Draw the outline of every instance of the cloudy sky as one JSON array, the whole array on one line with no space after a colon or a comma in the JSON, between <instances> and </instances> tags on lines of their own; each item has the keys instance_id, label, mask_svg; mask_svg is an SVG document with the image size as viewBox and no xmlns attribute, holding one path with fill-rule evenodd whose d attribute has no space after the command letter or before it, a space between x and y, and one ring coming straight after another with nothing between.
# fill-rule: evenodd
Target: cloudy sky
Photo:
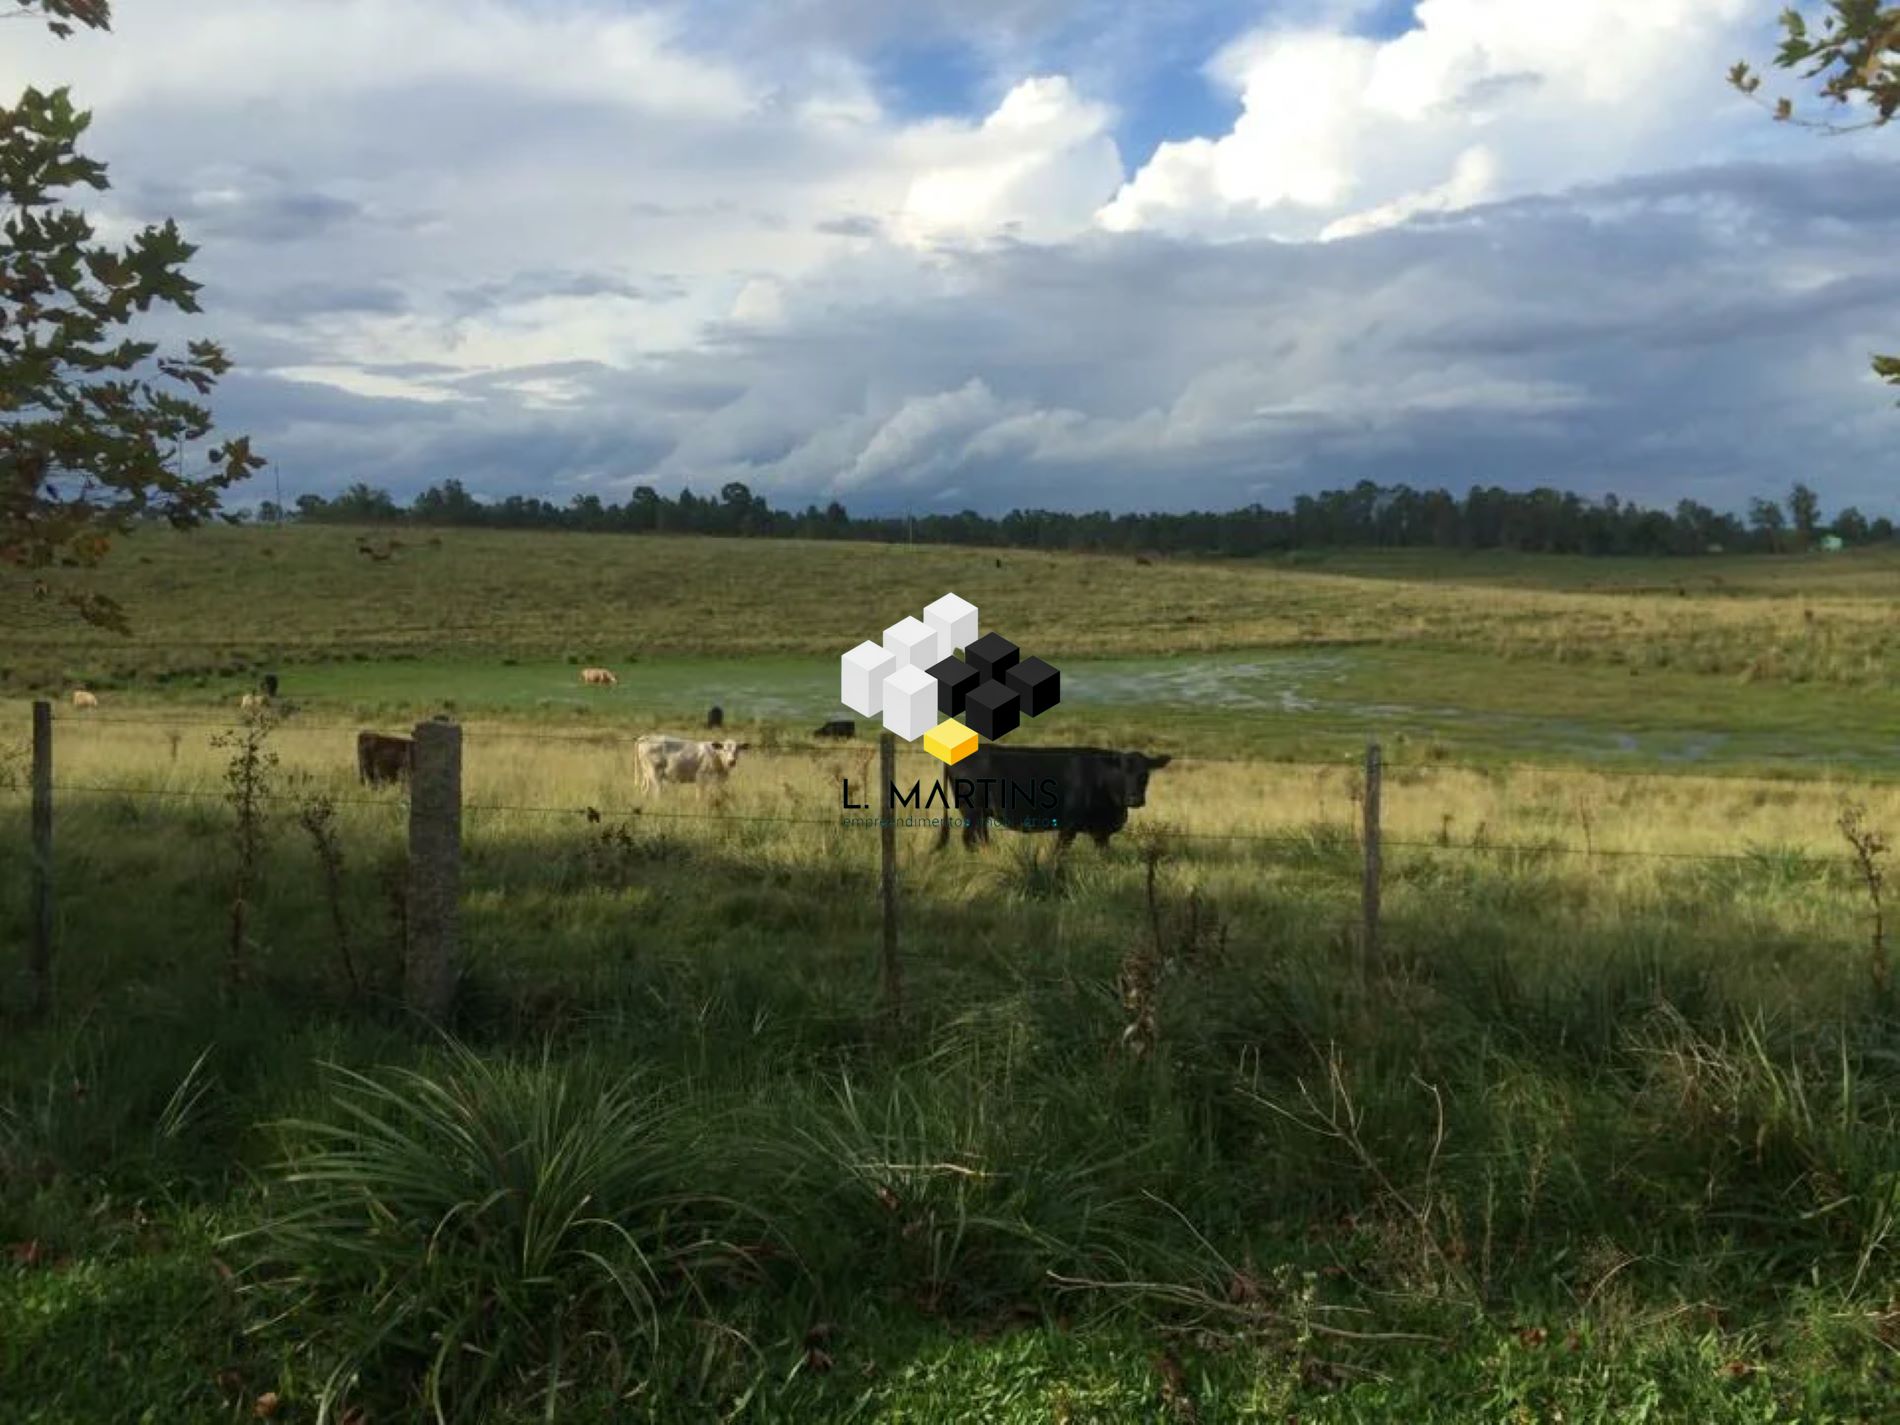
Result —
<instances>
[{"instance_id":1,"label":"cloudy sky","mask_svg":"<svg viewBox=\"0 0 1900 1425\"><path fill-rule=\"evenodd\" d=\"M839 497L855 510L1228 507L1353 482L1552 484L1667 503L1685 495L1728 507L1808 478L1834 506L1896 512L1900 410L1866 370L1869 352L1900 347L1900 131L1830 139L1776 126L1723 83L1730 62L1772 54L1774 0L950 0L120 0L115 33L54 42L13 24L0 37L0 85L68 83L97 116L88 151L110 163L115 187L98 208L109 234L170 215L200 244L205 320L241 366L218 391L219 418L276 458L288 495L366 480L406 495L448 476L483 494L712 490L738 478L782 505Z\"/></svg>"}]
</instances>

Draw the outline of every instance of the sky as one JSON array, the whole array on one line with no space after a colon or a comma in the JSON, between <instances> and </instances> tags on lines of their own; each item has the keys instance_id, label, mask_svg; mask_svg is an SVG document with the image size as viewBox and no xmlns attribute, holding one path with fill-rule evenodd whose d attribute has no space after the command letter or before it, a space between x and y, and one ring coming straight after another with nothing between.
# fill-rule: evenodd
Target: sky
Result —
<instances>
[{"instance_id":1,"label":"sky","mask_svg":"<svg viewBox=\"0 0 1900 1425\"><path fill-rule=\"evenodd\" d=\"M1776 124L1724 83L1730 63L1772 56L1779 0L960 0L123 0L112 33L59 41L11 24L0 48L0 89L67 84L96 117L85 150L110 165L113 189L87 204L110 239L172 216L196 244L203 316L153 330L220 339L237 365L212 400L222 430L250 434L289 497L365 481L405 497L452 477L477 494L624 499L636 484L709 493L736 479L783 507L839 499L854 511L1227 508L1356 483L1551 485L1665 505L1688 497L1731 510L1804 479L1832 506L1899 514L1900 408L1867 368L1870 353L1900 349L1900 129L1830 138Z\"/></svg>"}]
</instances>

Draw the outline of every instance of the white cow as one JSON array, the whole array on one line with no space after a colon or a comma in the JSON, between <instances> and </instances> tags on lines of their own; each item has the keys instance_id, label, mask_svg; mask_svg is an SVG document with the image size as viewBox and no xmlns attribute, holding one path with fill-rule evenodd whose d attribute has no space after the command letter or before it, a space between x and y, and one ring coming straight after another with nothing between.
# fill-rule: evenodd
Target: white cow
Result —
<instances>
[{"instance_id":1,"label":"white cow","mask_svg":"<svg viewBox=\"0 0 1900 1425\"><path fill-rule=\"evenodd\" d=\"M636 756L642 790L655 792L665 783L723 782L734 766L743 744L732 741L696 741L661 735L641 736L636 743Z\"/></svg>"}]
</instances>

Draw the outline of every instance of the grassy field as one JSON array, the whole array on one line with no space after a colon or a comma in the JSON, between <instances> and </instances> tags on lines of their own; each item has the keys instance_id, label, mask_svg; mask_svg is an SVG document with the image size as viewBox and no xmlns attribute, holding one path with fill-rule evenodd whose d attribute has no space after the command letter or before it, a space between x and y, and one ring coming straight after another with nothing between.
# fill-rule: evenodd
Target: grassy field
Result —
<instances>
[{"instance_id":1,"label":"grassy field","mask_svg":"<svg viewBox=\"0 0 1900 1425\"><path fill-rule=\"evenodd\" d=\"M1066 669L1062 721L1025 730L1025 740L1127 739L1178 753L1340 757L1376 735L1400 758L1593 760L1869 773L1900 769L1900 723L1890 671L1900 640L1900 555L1640 561L1358 554L1250 565L930 548L452 531L415 534L381 563L357 554L357 531L293 528L140 534L85 581L134 610L131 638L49 621L45 609L19 608L0 644L0 695L63 694L75 685L102 692L109 711L156 705L228 711L261 670L278 671L294 699L315 713L400 719L440 712L641 727L694 724L716 702L755 733L792 736L838 711L831 674L836 654L951 587L977 603L992 626ZM613 666L623 681L609 694L581 689L579 666Z\"/></svg>"},{"instance_id":2,"label":"grassy field","mask_svg":"<svg viewBox=\"0 0 1900 1425\"><path fill-rule=\"evenodd\" d=\"M1633 591L1668 567L1550 565L1544 589L1516 562L1342 559L1320 567L1157 566L1008 554L988 589L955 571L993 558L968 552L745 546L748 577L800 575L753 609L709 542L451 536L373 566L337 531L130 544L113 574L141 620L132 645L48 632L4 641L12 695L94 676L106 705L57 723L59 955L56 1013L0 1038L0 1421L247 1420L359 1419L790 1421L1888 1421L1900 1392L1900 1010L1873 953L1873 903L1837 823L1851 803L1877 831L1900 828L1900 785L1867 775L1896 737L1878 680L1798 648L1807 608L1873 646L1891 618L1882 564L1724 561L1725 590ZM975 855L899 831L904 1012L896 1022L879 996L875 829L839 824L839 779L869 774L870 745L816 749L802 736L831 651L950 586L1077 670L1059 731L1183 751L1109 851L1004 835ZM452 703L466 722L463 928L469 963L452 1041L409 1022L398 1008L404 803L350 777L351 731L367 716L397 725ZM267 734L261 847L241 979L228 974L236 816L224 797L238 656L281 670L302 709ZM755 746L724 795L636 793L625 738L726 692ZM1360 962L1357 744L1373 726L1389 746L1383 965ZM27 911L20 762L0 736L0 920L11 942ZM1772 668L1695 671L1661 655L1698 626L1776 651ZM382 599L438 553L465 581L427 617ZM301 592L239 593L268 540ZM622 665L613 695L579 702L570 657ZM1111 591L1147 576L1172 625L1150 624ZM1820 744L1769 781L1743 774L1782 745ZM1609 650L1581 629L1640 626Z\"/></svg>"},{"instance_id":3,"label":"grassy field","mask_svg":"<svg viewBox=\"0 0 1900 1425\"><path fill-rule=\"evenodd\" d=\"M1144 566L1122 557L899 546L455 531L398 535L405 543L381 563L358 554L359 531L319 527L139 533L100 569L54 580L119 598L134 610L138 628L130 641L72 626L37 625L24 605L9 619L9 677L25 684L87 677L107 685L207 676L253 664L478 653L611 662L656 654L825 654L875 632L896 615L955 587L984 610L985 620L1065 657L1367 644L1861 687L1883 684L1889 655L1900 646L1900 555L1887 550L1828 556L1636 561L1363 554L1290 563L1164 561Z\"/></svg>"}]
</instances>

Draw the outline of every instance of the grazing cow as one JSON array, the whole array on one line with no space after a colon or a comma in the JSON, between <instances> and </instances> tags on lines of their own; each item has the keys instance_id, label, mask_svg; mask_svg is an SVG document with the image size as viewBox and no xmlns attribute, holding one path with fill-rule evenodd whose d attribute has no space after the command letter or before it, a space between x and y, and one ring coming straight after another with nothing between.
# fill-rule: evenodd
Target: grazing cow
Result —
<instances>
[{"instance_id":1,"label":"grazing cow","mask_svg":"<svg viewBox=\"0 0 1900 1425\"><path fill-rule=\"evenodd\" d=\"M682 783L723 782L735 765L744 744L730 741L695 741L660 735L641 736L636 743L636 756L642 791L657 791L663 783Z\"/></svg>"},{"instance_id":2,"label":"grazing cow","mask_svg":"<svg viewBox=\"0 0 1900 1425\"><path fill-rule=\"evenodd\" d=\"M413 739L363 731L357 737L357 761L360 781L368 785L399 783L407 779L413 768Z\"/></svg>"},{"instance_id":3,"label":"grazing cow","mask_svg":"<svg viewBox=\"0 0 1900 1425\"><path fill-rule=\"evenodd\" d=\"M74 709L95 709L100 705L96 694L82 689L73 691L71 702Z\"/></svg>"},{"instance_id":4,"label":"grazing cow","mask_svg":"<svg viewBox=\"0 0 1900 1425\"><path fill-rule=\"evenodd\" d=\"M617 686L617 678L609 669L594 667L581 670L581 680L585 685L602 686Z\"/></svg>"},{"instance_id":5,"label":"grazing cow","mask_svg":"<svg viewBox=\"0 0 1900 1425\"><path fill-rule=\"evenodd\" d=\"M1056 831L1063 849L1079 834L1087 834L1102 848L1127 822L1129 809L1144 806L1149 773L1169 764L1171 757L1092 748L1009 748L984 746L944 772L944 796L949 812L939 830L938 847L948 842L950 816L961 813L968 819L962 833L966 848L988 839L991 821L1021 832Z\"/></svg>"},{"instance_id":6,"label":"grazing cow","mask_svg":"<svg viewBox=\"0 0 1900 1425\"><path fill-rule=\"evenodd\" d=\"M710 708L706 723L707 729L718 729L724 726L724 717L722 707L715 705Z\"/></svg>"},{"instance_id":7,"label":"grazing cow","mask_svg":"<svg viewBox=\"0 0 1900 1425\"><path fill-rule=\"evenodd\" d=\"M855 738L855 722L851 720L832 720L824 723L812 733L813 737L843 739Z\"/></svg>"}]
</instances>

